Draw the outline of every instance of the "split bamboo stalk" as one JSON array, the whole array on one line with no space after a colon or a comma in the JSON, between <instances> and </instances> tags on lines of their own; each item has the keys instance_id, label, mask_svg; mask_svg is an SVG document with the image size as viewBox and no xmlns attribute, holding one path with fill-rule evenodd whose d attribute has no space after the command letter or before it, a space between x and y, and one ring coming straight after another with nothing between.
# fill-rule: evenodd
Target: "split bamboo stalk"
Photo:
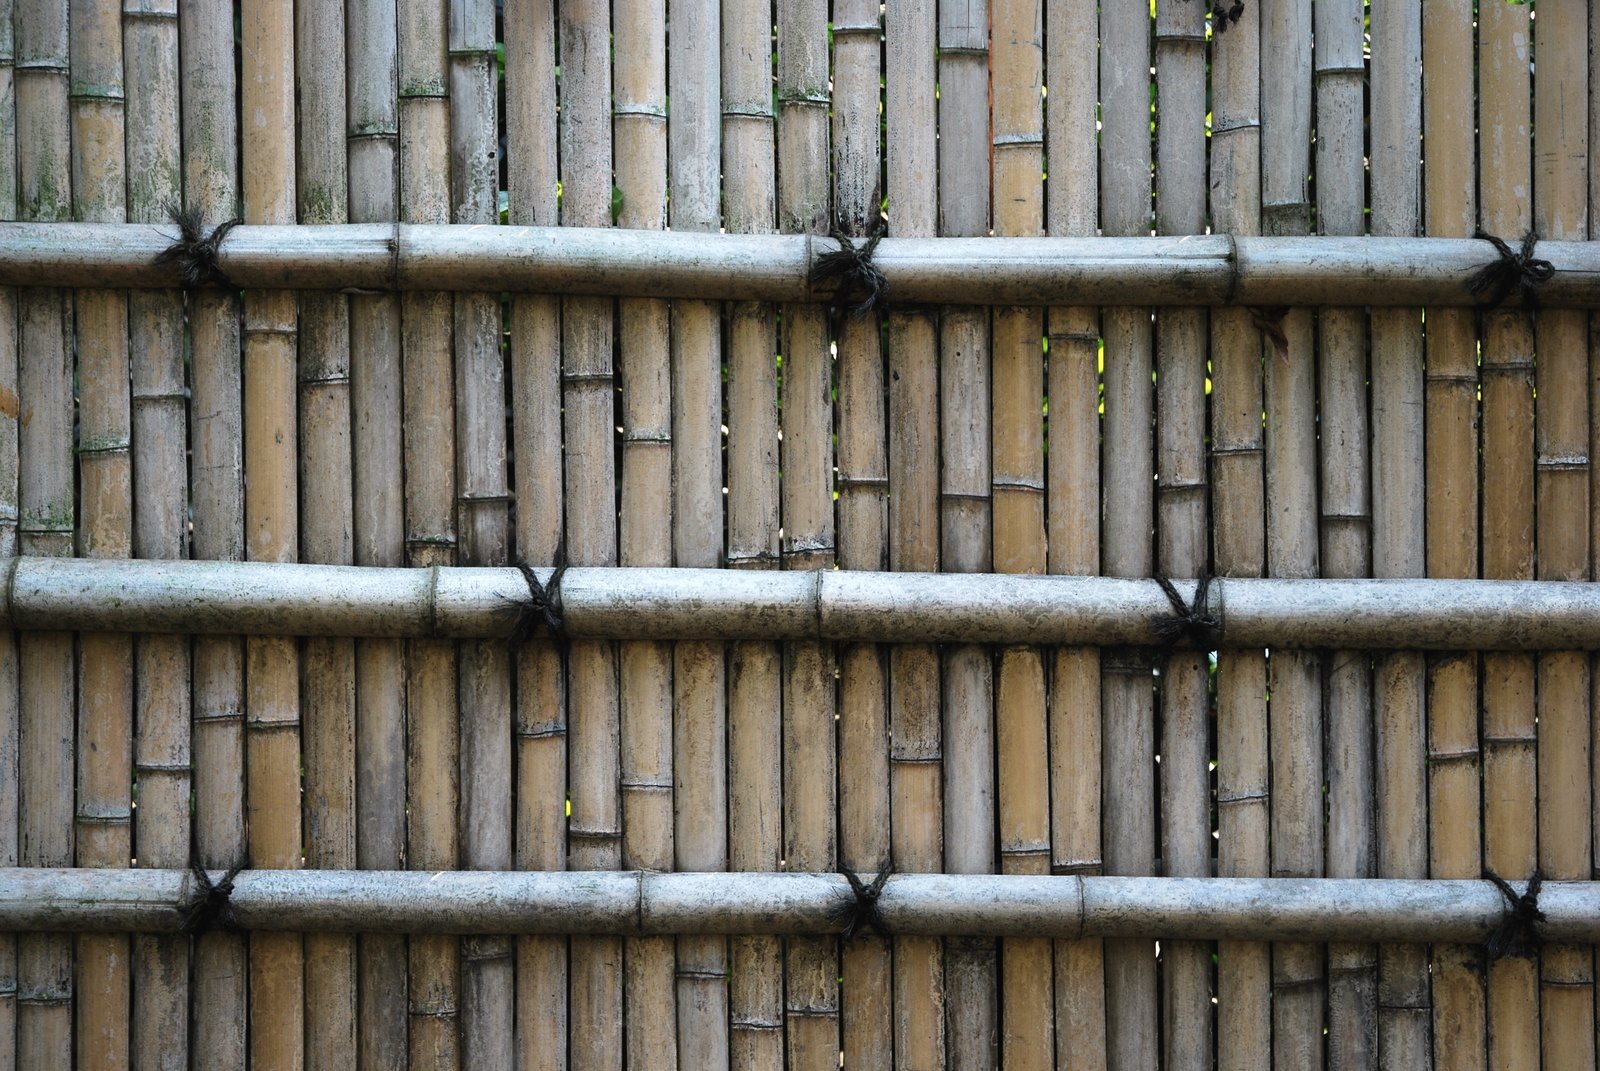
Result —
<instances>
[{"instance_id":1,"label":"split bamboo stalk","mask_svg":"<svg viewBox=\"0 0 1600 1071\"><path fill-rule=\"evenodd\" d=\"M182 559L188 552L187 422L182 295L161 291L137 291L128 295L129 349L140 358L132 363L131 400L132 459L134 483L132 553L143 558ZM134 638L135 775L140 805L133 815L138 864L149 867L180 868L189 861L191 842L191 655L188 637L142 636ZM127 85L128 219L152 224L165 220L165 204L181 202L183 185L180 132L178 5L172 0L140 0L124 5L122 30ZM131 1057L135 1068L182 1067L188 1063L190 942L179 936L137 935L132 943Z\"/></svg>"},{"instance_id":2,"label":"split bamboo stalk","mask_svg":"<svg viewBox=\"0 0 1600 1071\"><path fill-rule=\"evenodd\" d=\"M19 435L19 546L26 552L59 555L71 554L75 514L73 447L73 312L70 294L60 290L28 289L21 293L19 316L19 398L30 414ZM24 865L66 865L73 855L73 779L64 773L74 769L74 640L70 634L39 634L20 638L19 778L20 863ZM30 0L15 10L18 215L45 222L70 218L72 210L69 105L68 6L51 0ZM16 1060L19 1067L71 1065L74 1014L73 947L69 937L31 932L18 939Z\"/></svg>"},{"instance_id":3,"label":"split bamboo stalk","mask_svg":"<svg viewBox=\"0 0 1600 1071\"><path fill-rule=\"evenodd\" d=\"M889 389L890 569L897 571L929 571L939 568L939 480L940 434L937 409L926 401L938 392L938 346L935 317L923 311L896 308L889 316ZM937 233L936 14L931 0L893 0L885 6L885 64L886 170L890 225L895 236L930 236ZM933 646L918 646L891 651L890 676L891 726L891 849L896 870L943 870L943 767L939 657ZM893 940L894 1066L899 1069L945 1068L945 965L939 940L900 936Z\"/></svg>"},{"instance_id":4,"label":"split bamboo stalk","mask_svg":"<svg viewBox=\"0 0 1600 1071\"><path fill-rule=\"evenodd\" d=\"M1110 575L1149 576L1152 570L1153 482L1151 327L1149 309L1119 308L1104 311L1104 405L1102 471L1102 571ZM1100 91L1102 118L1100 169L1101 230L1108 235L1145 235L1150 230L1150 18L1146 9L1135 4L1101 10ZM1124 651L1105 661L1102 688L1104 723L1102 834L1105 846L1105 870L1112 874L1150 874L1155 857L1154 691L1149 657L1138 651ZM1113 1071L1158 1065L1157 958L1148 942L1116 941L1105 948L1107 1064Z\"/></svg>"},{"instance_id":5,"label":"split bamboo stalk","mask_svg":"<svg viewBox=\"0 0 1600 1071\"><path fill-rule=\"evenodd\" d=\"M779 565L778 377L773 307L743 301L728 307L727 561L730 568L770 571ZM728 682L729 867L736 871L777 869L783 856L782 819L781 719L771 716L781 709L782 646L775 642L742 642L730 647ZM771 7L765 3L724 4L722 35L722 83L724 186L724 227L735 233L771 233L776 227L776 131L771 76ZM729 1065L761 1071L779 1071L784 1065L783 945L779 937L746 934L730 941L729 988Z\"/></svg>"},{"instance_id":6,"label":"split bamboo stalk","mask_svg":"<svg viewBox=\"0 0 1600 1071\"><path fill-rule=\"evenodd\" d=\"M83 503L79 512L78 553L95 558L126 558L132 550L132 493L127 296L119 291L83 290L75 295L78 402L77 453ZM79 651L75 855L81 867L128 867L132 853L133 644L130 635L83 634ZM73 215L100 223L126 220L125 141L121 5L76 5L70 13L70 94ZM95 934L76 938L74 985L77 997L75 1055L84 1067L126 1067L130 1058L130 942L128 936Z\"/></svg>"},{"instance_id":7,"label":"split bamboo stalk","mask_svg":"<svg viewBox=\"0 0 1600 1071\"><path fill-rule=\"evenodd\" d=\"M13 867L19 864L19 657L17 636L9 631L0 632L0 866ZM12 3L0 3L0 217L16 218L18 211L17 133L14 90L16 54ZM18 438L20 407L14 404L0 407L0 551L17 552L19 504ZM0 936L0 1071L12 1071L16 1068L18 1011L17 939L12 935ZM18 293L12 288L0 288L0 398L18 397Z\"/></svg>"},{"instance_id":8,"label":"split bamboo stalk","mask_svg":"<svg viewBox=\"0 0 1600 1071\"><path fill-rule=\"evenodd\" d=\"M668 566L672 565L673 469L669 305L662 299L625 299L619 302L619 370L623 387L621 425L623 429L619 557L623 566ZM671 871L674 864L673 646L667 642L640 640L619 645L621 718L622 867ZM635 0L614 6L616 63L613 76L616 182L621 200L618 226L637 229L663 229L667 215L666 0ZM671 937L628 938L623 947L626 1065L677 1068L678 1049L675 944Z\"/></svg>"},{"instance_id":9,"label":"split bamboo stalk","mask_svg":"<svg viewBox=\"0 0 1600 1071\"><path fill-rule=\"evenodd\" d=\"M560 298L542 295L517 295L511 305L512 438L517 558L524 562L555 563L561 552L563 526L561 440L561 347ZM516 869L555 869L566 865L567 744L564 666L557 646L542 639L524 644L517 666L515 721ZM503 17L506 46L505 120L508 150L508 213L512 225L557 223L555 18L549 2L513 0ZM568 986L567 942L559 937L524 937L517 939L516 996L517 1066L525 1071L566 1067Z\"/></svg>"},{"instance_id":10,"label":"split bamboo stalk","mask_svg":"<svg viewBox=\"0 0 1600 1071\"><path fill-rule=\"evenodd\" d=\"M236 561L245 558L242 449L242 406L240 308L234 294L197 292L189 302L192 449L190 472L194 558ZM210 226L235 217L239 207L237 87L232 3L201 2L179 5L179 32L185 198ZM237 637L199 638L193 648L194 851L204 866L227 869L246 859L243 644ZM240 934L210 933L195 941L190 1033L193 1065L242 1067L246 1061L247 942Z\"/></svg>"},{"instance_id":11,"label":"split bamboo stalk","mask_svg":"<svg viewBox=\"0 0 1600 1071\"><path fill-rule=\"evenodd\" d=\"M864 314L837 321L838 457L838 561L842 568L880 570L887 564L887 447L881 318ZM840 650L838 865L862 875L879 873L890 864L890 753L886 651L865 643ZM883 76L881 6L871 1L835 4L830 28L833 45L833 212L851 235L870 234L882 229L882 149L880 143L880 89ZM864 934L840 949L841 1050L846 1065L888 1068L893 1066L892 963L890 944Z\"/></svg>"},{"instance_id":12,"label":"split bamboo stalk","mask_svg":"<svg viewBox=\"0 0 1600 1071\"><path fill-rule=\"evenodd\" d=\"M1426 501L1427 572L1429 576L1472 577L1479 574L1479 381L1476 316L1468 310L1426 309ZM1459 653L1430 659L1427 678L1428 850L1431 878L1470 878L1482 873L1482 767L1478 725L1478 660L1473 654ZM1477 222L1474 125L1464 109L1474 89L1473 21L1469 10L1437 0L1423 0L1423 136L1429 163L1425 170L1426 234L1456 237L1474 232ZM1486 1059L1485 978L1474 948L1462 945L1435 945L1432 950L1433 1056L1438 1065L1481 1071Z\"/></svg>"},{"instance_id":13,"label":"split bamboo stalk","mask_svg":"<svg viewBox=\"0 0 1600 1071\"><path fill-rule=\"evenodd\" d=\"M832 323L819 307L781 306L781 557L785 568L803 570L831 569L835 560ZM777 8L777 211L781 231L817 234L828 229L835 211L830 202L828 5L820 0L801 0ZM785 866L797 870L831 871L837 867L837 779L839 768L833 650L822 643L788 644L783 653L783 826ZM822 1071L836 1067L840 1048L839 946L828 938L794 937L785 942L785 1064L796 1071Z\"/></svg>"},{"instance_id":14,"label":"split bamboo stalk","mask_svg":"<svg viewBox=\"0 0 1600 1071\"><path fill-rule=\"evenodd\" d=\"M1099 385L1100 321L1097 308L1051 308L1047 344L1048 450L1046 472L1047 565L1052 574L1087 575L1100 571L1100 438ZM1045 118L1046 151L1051 171L1046 188L1046 221L1051 235L1095 235L1098 221L1098 66L1083 59L1099 50L1097 7L1081 2L1046 5L1046 74L1050 96ZM1100 874L1103 869L1101 841L1101 697L1100 654L1095 648L1078 648L1053 651L1048 709L1053 874ZM1106 1066L1106 1035L1103 943L1092 939L1055 943L1055 1027L1057 1065Z\"/></svg>"},{"instance_id":15,"label":"split bamboo stalk","mask_svg":"<svg viewBox=\"0 0 1600 1071\"><path fill-rule=\"evenodd\" d=\"M566 544L568 560L578 565L605 565L617 561L613 413L613 308L609 300L575 298L563 301L563 409L565 428ZM620 866L619 723L616 650L610 643L574 643L568 661L570 822L568 832L568 867L579 870L610 870ZM562 223L600 227L610 223L612 160L609 47L611 20L607 4L597 2L566 3L560 7ZM623 1065L621 941L596 935L571 942L569 1026L573 1071L611 1071Z\"/></svg>"},{"instance_id":16,"label":"split bamboo stalk","mask_svg":"<svg viewBox=\"0 0 1600 1071\"><path fill-rule=\"evenodd\" d=\"M1424 424L1415 417L1425 411L1423 324L1418 309L1397 309L1372 312L1372 575L1380 577L1423 576L1426 571L1426 513L1416 505L1427 500ZM1424 879L1428 872L1426 693L1425 659L1420 654L1379 655L1374 676L1376 837L1375 874L1386 877ZM1373 171L1370 221L1372 234L1414 235L1421 232L1421 174L1416 149L1422 133L1422 2L1386 6L1372 26L1371 112L1374 117L1370 154ZM1428 949L1415 943L1378 949L1377 1008L1377 1057L1403 1065L1430 1066L1433 1054Z\"/></svg>"},{"instance_id":17,"label":"split bamboo stalk","mask_svg":"<svg viewBox=\"0 0 1600 1071\"><path fill-rule=\"evenodd\" d=\"M1589 316L1579 310L1540 311L1536 323L1535 435L1536 575L1546 581L1590 580L1590 410L1587 384ZM1582 652L1544 652L1537 657L1538 867L1554 879L1593 875L1591 658ZM1534 47L1538 65L1533 104L1533 229L1563 238L1585 238L1589 234L1587 169L1589 128L1586 116L1566 102L1586 97L1589 87L1588 13L1578 7L1547 6L1535 21ZM1594 1066L1596 1053L1594 949L1553 943L1541 950L1541 1047L1546 1068Z\"/></svg>"},{"instance_id":18,"label":"split bamboo stalk","mask_svg":"<svg viewBox=\"0 0 1600 1071\"><path fill-rule=\"evenodd\" d=\"M402 300L403 368L402 412L412 415L403 426L407 563L414 568L454 563L457 551L455 402L452 351L452 298L446 293L407 294ZM406 718L408 737L406 860L412 870L449 870L459 866L458 800L459 754L456 644L429 639L409 644L406 673ZM446 86L446 11L436 0L407 0L397 4L400 216L406 223L447 223L450 219L449 109ZM417 936L408 943L408 1058L413 1071L460 1067L460 943L452 937Z\"/></svg>"},{"instance_id":19,"label":"split bamboo stalk","mask_svg":"<svg viewBox=\"0 0 1600 1071\"><path fill-rule=\"evenodd\" d=\"M356 564L392 568L405 565L402 417L401 304L397 295L349 297L352 533L352 554ZM406 782L405 649L399 639L360 639L355 643L355 859L362 869L400 869L405 863ZM394 0L358 0L347 5L348 99L345 133L346 166L349 176L349 217L356 222L398 221L397 7ZM356 939L356 1067L361 1071L376 1071L406 1065L407 952L404 937L364 934Z\"/></svg>"},{"instance_id":20,"label":"split bamboo stalk","mask_svg":"<svg viewBox=\"0 0 1600 1071\"><path fill-rule=\"evenodd\" d=\"M1482 575L1488 578L1533 576L1534 473L1533 338L1524 314L1498 311L1483 314L1479 354L1482 414ZM1536 783L1535 665L1532 656L1495 656L1484 658L1482 704L1484 867L1507 877L1527 876L1537 864ZM1479 15L1479 226L1494 234L1522 234L1532 225L1525 191L1531 183L1529 53L1530 20L1526 8L1490 4ZM1489 1067L1502 1068L1531 1065L1539 1061L1540 1031L1537 965L1528 961L1503 959L1488 967Z\"/></svg>"},{"instance_id":21,"label":"split bamboo stalk","mask_svg":"<svg viewBox=\"0 0 1600 1071\"><path fill-rule=\"evenodd\" d=\"M1368 575L1372 556L1366 342L1367 325L1361 309L1324 307L1318 310L1318 423L1321 557L1323 575L1344 577ZM1325 1L1315 7L1316 191L1317 230L1322 234L1360 235L1365 229L1364 10L1360 0ZM1329 657L1325 686L1327 818L1326 873L1334 877L1372 877L1375 845L1371 664L1365 652L1333 651ZM1327 1058L1330 1069L1368 1068L1378 1059L1377 948L1339 944L1328 950Z\"/></svg>"}]
</instances>

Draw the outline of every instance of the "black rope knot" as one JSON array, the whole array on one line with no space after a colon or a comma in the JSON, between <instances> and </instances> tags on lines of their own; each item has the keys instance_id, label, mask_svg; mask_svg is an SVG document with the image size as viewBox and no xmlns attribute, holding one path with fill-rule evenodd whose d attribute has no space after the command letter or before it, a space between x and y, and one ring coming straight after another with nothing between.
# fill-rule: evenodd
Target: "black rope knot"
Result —
<instances>
[{"instance_id":1,"label":"black rope knot","mask_svg":"<svg viewBox=\"0 0 1600 1071\"><path fill-rule=\"evenodd\" d=\"M535 571L525 563L517 563L529 590L529 598L520 604L519 616L508 638L511 654L516 655L524 644L542 631L563 651L569 645L562 613L560 585L567 567L563 551L558 551L554 570L548 584L541 583Z\"/></svg>"},{"instance_id":2,"label":"black rope knot","mask_svg":"<svg viewBox=\"0 0 1600 1071\"><path fill-rule=\"evenodd\" d=\"M1536 869L1528 880L1525 892L1519 896L1509 883L1491 871L1486 869L1483 876L1492 882L1505 898L1508 905L1505 915L1491 932L1486 943L1486 950L1491 961L1507 957L1533 958L1543 944L1543 938L1538 924L1546 921L1546 915L1539 909L1537 901L1542 882L1542 874Z\"/></svg>"},{"instance_id":3,"label":"black rope knot","mask_svg":"<svg viewBox=\"0 0 1600 1071\"><path fill-rule=\"evenodd\" d=\"M849 941L869 928L882 937L890 937L890 931L879 912L879 900L885 884L894 871L892 865L886 864L868 885L857 874L847 869L840 871L851 887L851 895L840 900L833 913L834 924L843 926L840 936L843 941Z\"/></svg>"},{"instance_id":4,"label":"black rope knot","mask_svg":"<svg viewBox=\"0 0 1600 1071\"><path fill-rule=\"evenodd\" d=\"M1151 617L1150 626L1161 644L1171 647L1187 636L1197 649L1210 651L1219 647L1222 631L1221 622L1209 612L1208 593L1212 577L1207 573L1202 573L1198 579L1196 590L1192 604L1185 602L1169 579L1159 575L1154 578L1171 605L1173 614Z\"/></svg>"},{"instance_id":5,"label":"black rope knot","mask_svg":"<svg viewBox=\"0 0 1600 1071\"><path fill-rule=\"evenodd\" d=\"M1537 287L1554 276L1557 270L1550 261L1533 257L1533 252L1538 239L1536 232L1530 230L1523 238L1520 250L1515 251L1501 238L1480 230L1474 236L1492 243L1499 255L1496 260L1478 269L1466 282L1467 289L1473 296L1481 298L1486 307L1493 308L1505 301L1513 289L1519 289L1524 307L1531 311L1538 308Z\"/></svg>"},{"instance_id":6,"label":"black rope knot","mask_svg":"<svg viewBox=\"0 0 1600 1071\"><path fill-rule=\"evenodd\" d=\"M882 271L871 262L875 250L884 233L881 218L864 243L859 247L837 222L831 228L830 237L838 243L839 249L818 254L812 265L808 277L808 284L813 290L833 285L835 291L829 302L830 317L842 312L855 317L863 316L881 303L887 295L888 283Z\"/></svg>"},{"instance_id":7,"label":"black rope knot","mask_svg":"<svg viewBox=\"0 0 1600 1071\"><path fill-rule=\"evenodd\" d=\"M182 931L192 936L217 931L236 933L244 931L236 918L230 898L234 890L233 879L243 870L250 866L247 858L227 871L221 882L212 883L209 874L197 857L191 857L190 873L194 880L180 907L183 918Z\"/></svg>"},{"instance_id":8,"label":"black rope knot","mask_svg":"<svg viewBox=\"0 0 1600 1071\"><path fill-rule=\"evenodd\" d=\"M1213 34L1219 34L1224 33L1230 24L1238 22L1244 11L1244 0L1236 0L1229 6L1220 0L1212 5L1211 13L1213 20Z\"/></svg>"},{"instance_id":9,"label":"black rope knot","mask_svg":"<svg viewBox=\"0 0 1600 1071\"><path fill-rule=\"evenodd\" d=\"M177 268L181 285L185 291L214 287L232 290L238 289L221 268L218 260L222 241L231 229L243 221L237 218L222 222L205 235L200 210L194 206L182 207L174 201L168 201L165 207L171 221L179 228L181 236L152 260L154 266Z\"/></svg>"}]
</instances>

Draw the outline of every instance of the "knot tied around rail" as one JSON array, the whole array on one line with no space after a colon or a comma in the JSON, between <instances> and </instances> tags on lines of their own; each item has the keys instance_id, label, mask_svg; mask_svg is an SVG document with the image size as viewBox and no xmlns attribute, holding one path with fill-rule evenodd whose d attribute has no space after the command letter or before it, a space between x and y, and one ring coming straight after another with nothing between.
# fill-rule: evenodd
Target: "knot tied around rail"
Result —
<instances>
[{"instance_id":1,"label":"knot tied around rail","mask_svg":"<svg viewBox=\"0 0 1600 1071\"><path fill-rule=\"evenodd\" d=\"M1510 884L1490 870L1485 869L1484 877L1493 883L1507 901L1506 913L1490 933L1486 942L1486 950L1491 961L1508 957L1533 958L1542 946L1543 937L1538 925L1546 921L1546 914L1538 907L1538 898L1542 882L1542 874L1536 869L1530 877L1522 894L1517 894Z\"/></svg>"},{"instance_id":2,"label":"knot tied around rail","mask_svg":"<svg viewBox=\"0 0 1600 1071\"><path fill-rule=\"evenodd\" d=\"M529 597L521 603L518 618L508 638L508 645L514 657L523 645L542 631L564 652L569 642L562 612L560 585L567 567L563 550L558 550L555 565L548 584L542 583L533 569L525 563L518 563L518 567L528 587Z\"/></svg>"},{"instance_id":3,"label":"knot tied around rail","mask_svg":"<svg viewBox=\"0 0 1600 1071\"><path fill-rule=\"evenodd\" d=\"M1523 238L1520 249L1515 251L1501 238L1480 230L1474 237L1491 242L1499 254L1498 258L1478 269L1466 282L1467 291L1482 300L1485 307L1493 308L1503 303L1514 289L1519 289L1523 305L1530 312L1538 308L1537 287L1555 276L1557 270L1550 261L1532 256L1539 236L1531 230Z\"/></svg>"},{"instance_id":4,"label":"knot tied around rail","mask_svg":"<svg viewBox=\"0 0 1600 1071\"><path fill-rule=\"evenodd\" d=\"M1222 636L1222 623L1209 609L1209 589L1212 578L1207 572L1198 578L1192 603L1185 602L1169 579L1159 575L1154 578L1171 605L1172 614L1151 617L1150 627L1159 642L1170 649L1187 636L1196 649L1210 651L1220 647Z\"/></svg>"},{"instance_id":5,"label":"knot tied around rail","mask_svg":"<svg viewBox=\"0 0 1600 1071\"><path fill-rule=\"evenodd\" d=\"M851 888L851 895L840 899L832 914L834 922L843 927L840 936L842 941L849 941L869 928L883 938L890 937L890 931L879 912L879 899L886 883L893 872L892 865L886 864L870 883L863 882L859 875L847 869L841 871Z\"/></svg>"},{"instance_id":6,"label":"knot tied around rail","mask_svg":"<svg viewBox=\"0 0 1600 1071\"><path fill-rule=\"evenodd\" d=\"M813 290L832 286L834 291L829 301L830 320L844 313L856 318L865 315L884 301L888 291L887 279L872 259L885 229L880 219L862 245L858 245L836 220L831 228L830 236L838 245L838 249L819 254L812 264L808 276L808 284Z\"/></svg>"},{"instance_id":7,"label":"knot tied around rail","mask_svg":"<svg viewBox=\"0 0 1600 1071\"><path fill-rule=\"evenodd\" d=\"M231 898L234 889L233 879L250 866L247 858L227 871L220 881L213 883L208 872L197 858L191 858L190 873L193 879L193 886L184 897L180 909L183 918L181 931L192 936L218 931L233 933L244 932L234 913Z\"/></svg>"},{"instance_id":8,"label":"knot tied around rail","mask_svg":"<svg viewBox=\"0 0 1600 1071\"><path fill-rule=\"evenodd\" d=\"M199 208L192 205L185 207L168 200L165 207L171 222L179 228L180 236L152 260L154 266L177 269L182 289L186 291L210 288L233 290L239 289L221 268L219 261L221 243L232 228L243 222L237 217L220 223L207 234Z\"/></svg>"}]
</instances>

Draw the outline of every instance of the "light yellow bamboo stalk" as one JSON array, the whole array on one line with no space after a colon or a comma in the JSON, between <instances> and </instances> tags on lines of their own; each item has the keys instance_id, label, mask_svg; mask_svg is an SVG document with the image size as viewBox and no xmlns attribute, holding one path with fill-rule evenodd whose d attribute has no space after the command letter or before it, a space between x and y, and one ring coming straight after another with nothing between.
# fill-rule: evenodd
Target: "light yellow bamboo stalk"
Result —
<instances>
[{"instance_id":1,"label":"light yellow bamboo stalk","mask_svg":"<svg viewBox=\"0 0 1600 1071\"><path fill-rule=\"evenodd\" d=\"M16 866L19 860L19 746L18 645L15 633L0 633L0 757L0 866ZM0 214L15 219L18 205L17 138L15 103L15 42L11 2L0 4ZM18 455L19 405L0 406L0 551L16 553L18 540ZM0 936L0 1071L15 1071L18 1012L17 938L13 935ZM17 398L18 380L17 291L0 287L0 398Z\"/></svg>"}]
</instances>

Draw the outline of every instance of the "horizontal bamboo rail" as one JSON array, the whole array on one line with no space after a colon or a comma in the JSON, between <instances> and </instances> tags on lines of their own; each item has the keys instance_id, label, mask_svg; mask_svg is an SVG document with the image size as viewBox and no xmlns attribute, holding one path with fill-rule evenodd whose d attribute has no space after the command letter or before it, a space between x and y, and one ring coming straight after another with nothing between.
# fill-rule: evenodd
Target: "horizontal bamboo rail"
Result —
<instances>
[{"instance_id":1,"label":"horizontal bamboo rail","mask_svg":"<svg viewBox=\"0 0 1600 1071\"><path fill-rule=\"evenodd\" d=\"M1157 643L1152 621L1173 616L1172 606L1154 581L1136 578L841 571L772 572L675 568L570 568L559 583L561 621L568 638L691 640L803 640L1125 646ZM531 595L523 575L515 568L444 567L401 569L285 563L150 560L116 561L21 556L0 564L0 629L308 636L506 638ZM1600 650L1600 586L1585 583L1419 579L1356 580L1219 578L1211 580L1206 609L1222 647L1444 650ZM1182 598L1193 599L1195 581L1173 582ZM551 569L534 571L547 584Z\"/></svg>"},{"instance_id":2,"label":"horizontal bamboo rail","mask_svg":"<svg viewBox=\"0 0 1600 1071\"><path fill-rule=\"evenodd\" d=\"M1203 235L1179 237L886 238L877 245L872 262L885 274L891 302L1031 305L1470 306L1480 302L1464 285L1471 275L1499 255L1487 240L1363 237L1260 237ZM795 302L831 299L834 288L813 289L806 279L817 256L836 247L831 240L802 235L717 234L615 229L456 225L352 224L234 227L221 243L220 268L244 289L332 289L358 293L403 290L503 291ZM0 285L148 288L177 286L177 270L151 263L171 242L175 228L138 224L0 223ZM1537 292L1546 307L1600 307L1600 247L1592 242L1544 241L1535 250L1556 272Z\"/></svg>"},{"instance_id":3,"label":"horizontal bamboo rail","mask_svg":"<svg viewBox=\"0 0 1600 1071\"><path fill-rule=\"evenodd\" d=\"M843 930L855 901L845 878L837 874L773 872L668 873L641 871L563 872L260 870L238 874L229 902L238 925L246 929L326 932L563 934L828 934ZM1193 878L908 874L889 877L876 904L882 925L898 935L937 935L1342 941L1482 941L1504 916L1507 901L1488 880ZM174 932L183 926L180 905L195 891L196 880L184 869L0 869L0 930ZM1543 936L1550 941L1600 942L1600 882L1550 882L1539 891Z\"/></svg>"}]
</instances>

